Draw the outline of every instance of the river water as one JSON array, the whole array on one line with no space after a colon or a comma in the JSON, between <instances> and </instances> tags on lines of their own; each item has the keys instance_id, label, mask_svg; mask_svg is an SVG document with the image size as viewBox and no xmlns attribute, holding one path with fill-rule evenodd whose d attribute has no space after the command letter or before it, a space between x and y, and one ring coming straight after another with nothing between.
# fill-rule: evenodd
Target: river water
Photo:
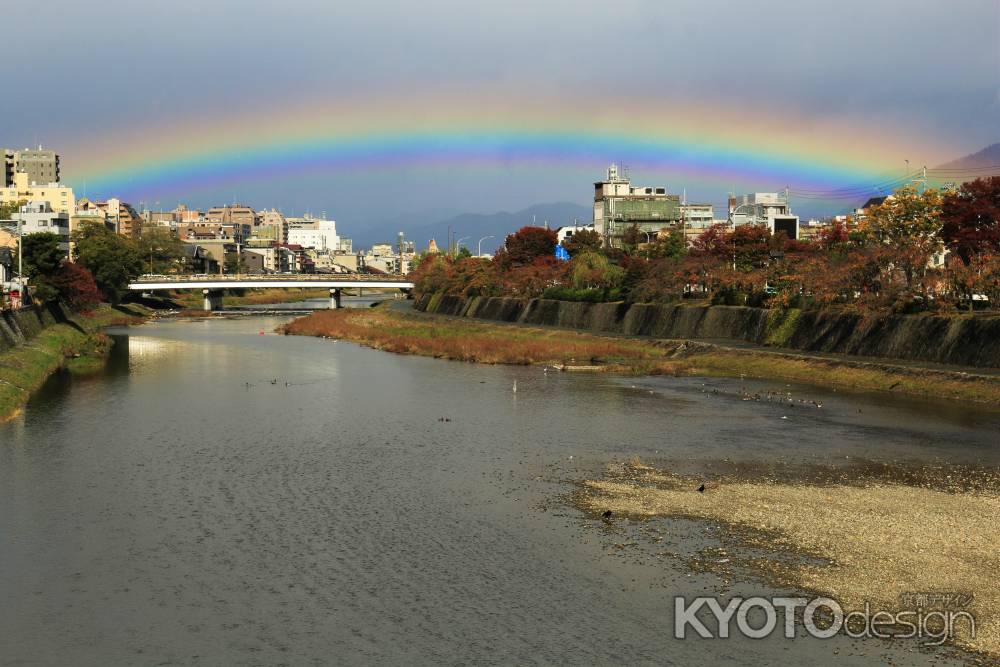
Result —
<instances>
[{"instance_id":1,"label":"river water","mask_svg":"<svg viewBox=\"0 0 1000 667\"><path fill-rule=\"evenodd\" d=\"M607 462L635 456L695 465L723 460L828 464L854 458L999 464L997 414L968 408L781 386L825 403L821 411L739 401L736 381L662 378L633 379L470 364L388 354L341 342L273 334L288 315L192 321L161 321L113 332L117 344L105 372L85 379L54 376L17 420L0 428L0 663L17 665L222 664L723 664L883 664L950 664L950 658L918 652L911 644L780 638L677 641L671 638L674 595L773 593L761 583L727 584L718 577L612 548L630 528L588 519L562 501L575 480L598 474ZM692 524L689 543L711 543L711 531Z\"/></svg>"}]
</instances>

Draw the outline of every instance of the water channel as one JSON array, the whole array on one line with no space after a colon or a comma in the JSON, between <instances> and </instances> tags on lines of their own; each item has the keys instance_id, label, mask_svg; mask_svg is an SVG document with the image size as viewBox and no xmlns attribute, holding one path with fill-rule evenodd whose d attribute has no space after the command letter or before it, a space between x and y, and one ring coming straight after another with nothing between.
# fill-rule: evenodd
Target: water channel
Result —
<instances>
[{"instance_id":1,"label":"water channel","mask_svg":"<svg viewBox=\"0 0 1000 667\"><path fill-rule=\"evenodd\" d=\"M752 595L773 592L761 583L724 584L717 576L609 548L631 529L584 518L562 500L574 481L598 475L605 463L634 456L693 468L722 460L824 464L856 459L1000 465L1000 414L966 406L780 385L824 402L823 410L798 410L738 400L738 380L615 377L542 371L536 367L495 367L389 354L338 341L277 335L273 330L291 316L267 316L159 321L111 332L117 342L105 371L90 378L53 377L17 420L0 427L0 663L21 665L76 664L720 664L728 659L743 664L950 664L949 659L900 643L777 638L679 641L672 639L673 596L742 590ZM713 539L704 527L690 526L692 545Z\"/></svg>"}]
</instances>

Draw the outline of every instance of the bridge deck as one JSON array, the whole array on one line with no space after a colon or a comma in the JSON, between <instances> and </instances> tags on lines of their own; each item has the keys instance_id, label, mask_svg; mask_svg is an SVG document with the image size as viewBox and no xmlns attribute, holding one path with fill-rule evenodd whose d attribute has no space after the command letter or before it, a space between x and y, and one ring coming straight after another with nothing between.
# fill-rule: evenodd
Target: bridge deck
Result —
<instances>
[{"instance_id":1,"label":"bridge deck","mask_svg":"<svg viewBox=\"0 0 1000 667\"><path fill-rule=\"evenodd\" d=\"M264 276L221 276L143 277L129 283L129 290L142 291L201 289L268 288L301 288L305 287L332 288L356 287L413 289L413 283L402 276L389 276L355 275L343 276L308 274L300 275Z\"/></svg>"}]
</instances>

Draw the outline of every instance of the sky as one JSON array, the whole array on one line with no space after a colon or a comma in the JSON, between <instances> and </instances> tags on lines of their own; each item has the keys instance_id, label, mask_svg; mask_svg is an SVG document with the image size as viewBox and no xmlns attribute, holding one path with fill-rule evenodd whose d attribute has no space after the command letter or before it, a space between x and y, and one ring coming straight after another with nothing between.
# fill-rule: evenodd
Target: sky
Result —
<instances>
[{"instance_id":1,"label":"sky","mask_svg":"<svg viewBox=\"0 0 1000 667\"><path fill-rule=\"evenodd\" d=\"M762 1L679 0L387 1L289 0L270 2L211 0L162 2L51 0L5 7L6 65L0 119L0 146L46 145L61 152L63 177L81 196L119 196L152 208L169 208L181 201L200 207L236 201L291 213L324 212L345 226L435 211L487 213L554 201L590 202L593 184L611 161L627 163L632 179L722 207L729 191L793 189L793 203L805 214L832 213L856 203L849 200L904 176L906 167L934 166L1000 141L1000 1L967 0L949 3L916 0Z\"/></svg>"}]
</instances>

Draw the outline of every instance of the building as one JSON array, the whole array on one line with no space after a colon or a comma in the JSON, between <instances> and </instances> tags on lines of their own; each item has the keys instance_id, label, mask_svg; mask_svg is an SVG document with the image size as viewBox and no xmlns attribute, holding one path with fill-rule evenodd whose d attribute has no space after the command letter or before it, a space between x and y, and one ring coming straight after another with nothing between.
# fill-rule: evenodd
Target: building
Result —
<instances>
[{"instance_id":1,"label":"building","mask_svg":"<svg viewBox=\"0 0 1000 667\"><path fill-rule=\"evenodd\" d=\"M281 213L274 209L268 211L258 212L252 232L252 238L264 241L272 241L280 244L288 242L288 233L289 225L287 220Z\"/></svg>"},{"instance_id":2,"label":"building","mask_svg":"<svg viewBox=\"0 0 1000 667\"><path fill-rule=\"evenodd\" d=\"M207 222L190 222L177 223L175 227L178 238L185 241L220 240L236 244L246 244L251 240L252 226L248 224Z\"/></svg>"},{"instance_id":3,"label":"building","mask_svg":"<svg viewBox=\"0 0 1000 667\"><path fill-rule=\"evenodd\" d=\"M242 224L247 225L252 228L255 223L256 217L255 211L251 208L241 204L235 204L231 206L214 207L205 212L204 218L205 222L213 223L236 224Z\"/></svg>"},{"instance_id":4,"label":"building","mask_svg":"<svg viewBox=\"0 0 1000 667\"><path fill-rule=\"evenodd\" d=\"M58 235L60 239L59 248L69 257L70 225L70 217L68 213L54 211L48 201L32 201L20 207L18 212L12 215L12 220L19 223L22 237L32 234L48 232Z\"/></svg>"},{"instance_id":5,"label":"building","mask_svg":"<svg viewBox=\"0 0 1000 667\"><path fill-rule=\"evenodd\" d=\"M292 271L296 262L296 254L288 248L279 246L253 247L244 249L244 256L256 255L247 262L248 272L252 267L260 265L262 273L286 273Z\"/></svg>"},{"instance_id":6,"label":"building","mask_svg":"<svg viewBox=\"0 0 1000 667\"><path fill-rule=\"evenodd\" d=\"M608 168L605 181L594 182L593 227L604 239L605 245L620 246L623 234L630 227L637 226L642 233L653 234L664 228L678 225L682 219L680 196L667 194L666 186L633 186L626 175L620 175L617 165L613 164Z\"/></svg>"},{"instance_id":7,"label":"building","mask_svg":"<svg viewBox=\"0 0 1000 667\"><path fill-rule=\"evenodd\" d=\"M336 251L340 249L340 239L336 231L336 222L332 220L323 220L308 219L300 221L290 222L287 232L287 244L322 250Z\"/></svg>"},{"instance_id":8,"label":"building","mask_svg":"<svg viewBox=\"0 0 1000 667\"><path fill-rule=\"evenodd\" d=\"M8 187L14 184L14 173L26 173L28 185L60 183L60 158L54 151L45 149L39 146L37 150L26 148L20 151L15 151L8 149L0 149L4 162L4 187Z\"/></svg>"},{"instance_id":9,"label":"building","mask_svg":"<svg viewBox=\"0 0 1000 667\"><path fill-rule=\"evenodd\" d=\"M110 198L103 202L93 202L97 209L103 210L106 221L118 234L135 239L139 237L143 220L137 211L131 205L116 198Z\"/></svg>"},{"instance_id":10,"label":"building","mask_svg":"<svg viewBox=\"0 0 1000 667\"><path fill-rule=\"evenodd\" d=\"M594 231L594 224L581 225L577 224L559 227L556 231L557 235L557 244L562 245L567 240L576 234L582 231Z\"/></svg>"},{"instance_id":11,"label":"building","mask_svg":"<svg viewBox=\"0 0 1000 667\"><path fill-rule=\"evenodd\" d=\"M682 222L685 227L691 227L695 228L706 229L714 224L714 208L712 204L690 203L682 203L680 208L682 217Z\"/></svg>"},{"instance_id":12,"label":"building","mask_svg":"<svg viewBox=\"0 0 1000 667\"><path fill-rule=\"evenodd\" d=\"M33 184L29 182L29 176L24 172L15 172L12 177L12 183L0 189L0 203L8 203L26 201L47 201L55 212L70 214L74 213L76 204L72 188L65 187L56 182L52 182L45 184Z\"/></svg>"},{"instance_id":13,"label":"building","mask_svg":"<svg viewBox=\"0 0 1000 667\"><path fill-rule=\"evenodd\" d=\"M747 224L766 225L773 234L784 231L789 239L799 239L799 217L792 214L787 193L754 193L737 196L731 194L728 199L729 219L731 224L735 227Z\"/></svg>"}]
</instances>

